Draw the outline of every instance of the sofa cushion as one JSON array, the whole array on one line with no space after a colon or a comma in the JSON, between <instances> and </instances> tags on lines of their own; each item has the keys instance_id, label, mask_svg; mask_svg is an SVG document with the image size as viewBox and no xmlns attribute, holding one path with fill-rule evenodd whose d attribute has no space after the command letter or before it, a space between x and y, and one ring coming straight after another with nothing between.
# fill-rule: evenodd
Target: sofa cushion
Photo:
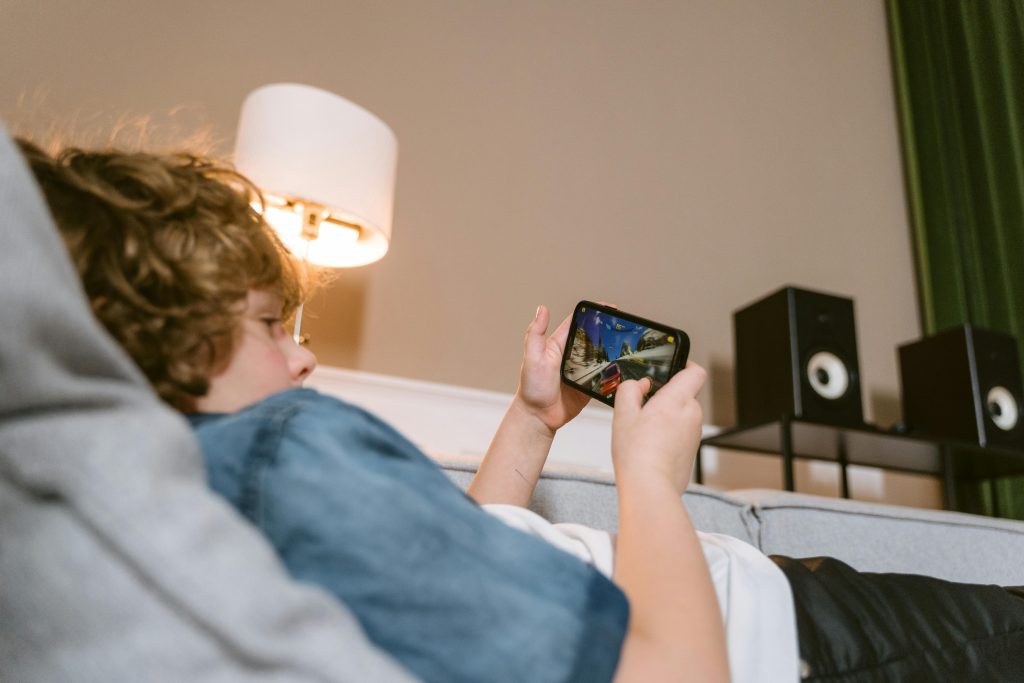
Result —
<instances>
[{"instance_id":1,"label":"sofa cushion","mask_svg":"<svg viewBox=\"0 0 1024 683\"><path fill-rule=\"evenodd\" d=\"M966 514L853 501L771 490L752 489L729 492L734 498L750 503L759 522L757 545L765 553L796 557L827 556L835 557L862 571L925 574L954 581L1006 585L1024 585L1024 523Z\"/></svg>"},{"instance_id":2,"label":"sofa cushion","mask_svg":"<svg viewBox=\"0 0 1024 683\"><path fill-rule=\"evenodd\" d=\"M573 522L608 531L617 531L617 501L613 478L609 475L591 470L558 465L548 463L529 507L553 523ZM727 495L699 485L692 485L682 497L698 530L726 534L754 544L756 523L745 502L734 499ZM434 454L435 458L455 484L466 490L479 463L479 458Z\"/></svg>"}]
</instances>

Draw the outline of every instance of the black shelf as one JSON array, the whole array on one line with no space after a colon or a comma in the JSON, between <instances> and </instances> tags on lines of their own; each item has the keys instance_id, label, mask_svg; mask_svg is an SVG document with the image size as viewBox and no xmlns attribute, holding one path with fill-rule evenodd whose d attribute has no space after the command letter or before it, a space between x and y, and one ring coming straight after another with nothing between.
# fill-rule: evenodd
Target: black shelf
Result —
<instances>
[{"instance_id":1,"label":"black shelf","mask_svg":"<svg viewBox=\"0 0 1024 683\"><path fill-rule=\"evenodd\" d=\"M794 491L793 462L798 459L834 462L840 465L840 487L843 498L849 498L848 465L872 467L901 472L936 476L942 480L944 503L947 509L957 509L956 491L957 483L967 481L992 483L996 479L1008 476L1024 476L1024 451L926 437L921 435L887 432L870 425L852 426L838 426L786 416L760 424L732 428L702 440L701 447L706 446L778 456L782 458L784 486L787 491ZM696 481L702 484L703 476L700 451L698 451Z\"/></svg>"}]
</instances>

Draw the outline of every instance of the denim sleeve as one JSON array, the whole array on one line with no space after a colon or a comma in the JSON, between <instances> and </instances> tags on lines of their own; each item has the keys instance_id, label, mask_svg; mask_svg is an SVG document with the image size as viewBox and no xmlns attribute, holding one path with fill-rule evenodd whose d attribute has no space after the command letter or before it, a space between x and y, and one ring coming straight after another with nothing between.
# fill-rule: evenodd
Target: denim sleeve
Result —
<instances>
[{"instance_id":1,"label":"denim sleeve","mask_svg":"<svg viewBox=\"0 0 1024 683\"><path fill-rule=\"evenodd\" d=\"M231 419L238 433L228 436L232 429L199 429L201 444L220 456L211 458L211 482L267 535L293 576L332 591L356 614L371 639L423 679L440 683L611 681L629 620L625 595L595 569L544 542L513 529L485 513L456 487L415 447L386 424L357 408L306 389L282 393ZM243 457L226 457L235 441L248 444Z\"/></svg>"}]
</instances>

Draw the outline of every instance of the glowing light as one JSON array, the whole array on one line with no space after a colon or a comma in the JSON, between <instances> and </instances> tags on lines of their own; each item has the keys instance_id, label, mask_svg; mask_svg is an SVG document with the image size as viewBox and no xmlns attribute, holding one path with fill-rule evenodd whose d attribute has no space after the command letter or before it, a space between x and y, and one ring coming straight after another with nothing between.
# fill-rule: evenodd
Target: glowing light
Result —
<instances>
[{"instance_id":1,"label":"glowing light","mask_svg":"<svg viewBox=\"0 0 1024 683\"><path fill-rule=\"evenodd\" d=\"M330 267L354 267L368 264L380 259L388 250L388 241L379 231L361 228L359 223L327 212L316 228L317 237L309 241L302 236L303 216L301 204L291 203L272 196L266 196L267 204L262 217L277 232L282 241L291 252L315 265ZM254 203L253 208L260 212L260 206Z\"/></svg>"}]
</instances>

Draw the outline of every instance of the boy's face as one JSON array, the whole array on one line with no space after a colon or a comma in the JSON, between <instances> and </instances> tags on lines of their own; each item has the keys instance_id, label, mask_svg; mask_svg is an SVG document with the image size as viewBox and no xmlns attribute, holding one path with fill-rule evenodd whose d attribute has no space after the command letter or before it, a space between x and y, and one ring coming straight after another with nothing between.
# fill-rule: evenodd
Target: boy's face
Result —
<instances>
[{"instance_id":1,"label":"boy's face","mask_svg":"<svg viewBox=\"0 0 1024 683\"><path fill-rule=\"evenodd\" d=\"M260 290L251 290L248 294L239 337L234 353L225 367L211 379L209 392L195 402L198 412L234 412L280 391L300 386L316 365L316 358L309 350L297 345L282 324L282 302L276 294Z\"/></svg>"}]
</instances>

